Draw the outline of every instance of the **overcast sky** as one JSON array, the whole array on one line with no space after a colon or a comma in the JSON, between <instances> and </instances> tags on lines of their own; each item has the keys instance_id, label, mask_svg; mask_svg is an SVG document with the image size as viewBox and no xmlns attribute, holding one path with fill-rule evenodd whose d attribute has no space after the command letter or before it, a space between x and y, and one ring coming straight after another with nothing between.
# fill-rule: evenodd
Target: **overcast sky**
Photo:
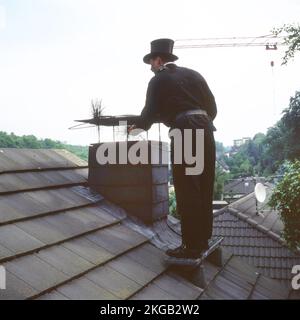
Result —
<instances>
[{"instance_id":1,"label":"overcast sky","mask_svg":"<svg viewBox=\"0 0 300 320\"><path fill-rule=\"evenodd\" d=\"M153 76L148 65L142 62L142 57L150 51L150 41L157 38L167 37L175 40L180 39L220 37L257 36L269 34L271 29L287 23L299 23L300 0L261 0L227 1L177 0L152 1L134 0L0 0L0 130L19 135L33 134L39 138L49 138L75 144L88 144L96 141L96 129L68 130L74 124L73 119L90 118L90 99L102 99L106 114L139 114L144 105L148 81ZM176 64L196 69L205 77L216 98L218 110L215 139L231 146L233 139L252 136L258 132L264 132L280 118L281 111L288 106L290 97L300 88L300 54L286 66L280 66L283 50L267 51L263 47L247 48L174 49L174 53L180 57ZM154 124L149 137L157 138L157 128ZM269 63L273 60L275 64L273 70Z\"/></svg>"}]
</instances>

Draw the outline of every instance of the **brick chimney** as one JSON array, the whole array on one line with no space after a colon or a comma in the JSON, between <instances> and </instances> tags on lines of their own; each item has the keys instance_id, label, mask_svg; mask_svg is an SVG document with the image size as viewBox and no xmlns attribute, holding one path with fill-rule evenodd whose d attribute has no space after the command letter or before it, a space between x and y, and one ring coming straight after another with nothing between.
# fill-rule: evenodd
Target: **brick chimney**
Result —
<instances>
[{"instance_id":1,"label":"brick chimney","mask_svg":"<svg viewBox=\"0 0 300 320\"><path fill-rule=\"evenodd\" d=\"M89 171L88 180L90 187L101 194L108 200L118 205L126 210L128 214L137 217L145 223L150 224L162 218L166 218L169 212L168 198L168 144L165 142L151 141L122 141L118 142L100 143L91 145L89 149ZM140 157L142 150L147 152L147 164L144 156L143 163L132 164L130 155L134 154L138 145L141 151L136 153ZM99 158L105 148L110 151L106 151L107 159L110 159L109 163L99 163ZM109 156L107 152L111 152Z\"/></svg>"}]
</instances>

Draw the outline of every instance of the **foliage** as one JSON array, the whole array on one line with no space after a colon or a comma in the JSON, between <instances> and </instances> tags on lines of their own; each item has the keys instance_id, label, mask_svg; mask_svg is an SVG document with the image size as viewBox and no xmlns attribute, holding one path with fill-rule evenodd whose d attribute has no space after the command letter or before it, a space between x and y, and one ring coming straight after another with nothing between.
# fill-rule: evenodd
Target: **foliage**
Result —
<instances>
[{"instance_id":1,"label":"foliage","mask_svg":"<svg viewBox=\"0 0 300 320\"><path fill-rule=\"evenodd\" d=\"M286 159L292 161L300 158L300 142L299 138L300 134L300 92L298 91L295 96L290 98L289 108L284 109L282 118L278 121L276 125L268 130L266 142L268 150L268 154L276 160L275 164L276 168Z\"/></svg>"},{"instance_id":2,"label":"foliage","mask_svg":"<svg viewBox=\"0 0 300 320\"><path fill-rule=\"evenodd\" d=\"M61 148L65 149L74 154L80 158L86 161L88 161L88 146L79 146L75 145L63 144L63 147Z\"/></svg>"},{"instance_id":3,"label":"foliage","mask_svg":"<svg viewBox=\"0 0 300 320\"><path fill-rule=\"evenodd\" d=\"M262 134L257 134L254 138L247 142L243 145L239 147L237 151L231 157L223 159L230 168L230 178L244 177L248 176L252 176L256 174L261 173L262 167L260 162L263 151L264 135Z\"/></svg>"},{"instance_id":4,"label":"foliage","mask_svg":"<svg viewBox=\"0 0 300 320\"><path fill-rule=\"evenodd\" d=\"M215 174L214 190L214 194L213 199L216 200L222 200L222 196L224 188L225 181L229 179L230 175L228 173L221 171L223 170L219 167L221 166L216 165Z\"/></svg>"},{"instance_id":5,"label":"foliage","mask_svg":"<svg viewBox=\"0 0 300 320\"><path fill-rule=\"evenodd\" d=\"M281 120L282 122L284 133L285 131L284 138L284 142L286 146L286 158L292 160L300 157L300 143L299 139L300 133L300 91L295 93L295 97L291 97L289 107L283 111L283 116Z\"/></svg>"},{"instance_id":6,"label":"foliage","mask_svg":"<svg viewBox=\"0 0 300 320\"><path fill-rule=\"evenodd\" d=\"M39 148L46 149L65 149L73 153L84 160L88 160L88 146L79 146L66 144L59 141L55 141L50 139L38 139L33 135L28 135L18 136L13 133L8 134L0 131L0 148L22 148L41 149Z\"/></svg>"},{"instance_id":7,"label":"foliage","mask_svg":"<svg viewBox=\"0 0 300 320\"><path fill-rule=\"evenodd\" d=\"M178 219L180 219L178 212L177 214L176 203L176 197L174 189L173 189L169 191L169 214L170 214Z\"/></svg>"},{"instance_id":8,"label":"foliage","mask_svg":"<svg viewBox=\"0 0 300 320\"><path fill-rule=\"evenodd\" d=\"M288 46L288 47L283 58L282 65L286 65L289 60L294 58L295 52L300 50L300 25L292 24L284 24L282 27L273 29L272 32L275 36L279 36L282 35L283 37L283 43Z\"/></svg>"},{"instance_id":9,"label":"foliage","mask_svg":"<svg viewBox=\"0 0 300 320\"><path fill-rule=\"evenodd\" d=\"M269 128L266 135L259 133L254 136L255 137L234 151L236 152L228 158L227 157L223 158L225 162L229 167L232 179L233 178L256 175L263 176L269 176L274 174L285 160L292 160L300 158L300 93L298 90L293 98L292 96L290 99L289 107L284 110L282 117L275 125Z\"/></svg>"},{"instance_id":10,"label":"foliage","mask_svg":"<svg viewBox=\"0 0 300 320\"><path fill-rule=\"evenodd\" d=\"M283 178L276 186L271 196L269 203L270 206L279 211L282 220L284 224L283 236L290 248L294 249L300 246L300 160L296 160L288 164L286 172Z\"/></svg>"}]
</instances>

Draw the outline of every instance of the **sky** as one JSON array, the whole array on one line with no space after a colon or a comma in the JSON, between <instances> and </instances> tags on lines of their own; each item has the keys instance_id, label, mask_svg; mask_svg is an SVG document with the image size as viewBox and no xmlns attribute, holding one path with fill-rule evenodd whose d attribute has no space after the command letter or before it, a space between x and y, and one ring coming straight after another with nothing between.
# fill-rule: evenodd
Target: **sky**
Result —
<instances>
[{"instance_id":1,"label":"sky","mask_svg":"<svg viewBox=\"0 0 300 320\"><path fill-rule=\"evenodd\" d=\"M32 134L39 138L49 138L79 145L86 145L97 141L96 128L69 130L75 119L91 118L91 100L102 100L105 115L139 114L143 108L148 83L153 75L148 65L143 63L142 57L150 51L150 41L160 38L182 39L221 37L258 36L269 34L274 27L279 27L286 23L300 23L300 0L208 0L165 1L121 0L0 0L0 131L13 132L18 135ZM300 87L299 73L300 69L300 53L286 66L280 66L284 48L270 52L261 47L244 47L242 48L174 49L174 54L180 57L176 64L197 70L205 77L216 99L218 114L214 122L217 129L215 139L226 145L232 145L234 139L253 136L258 132L265 132L280 119L282 110L288 107L290 98ZM101 135L106 141L112 139L112 128L103 128ZM158 139L157 123L149 132L149 138ZM167 128L162 127L163 140L167 140ZM271 61L275 63L274 67L269 66Z\"/></svg>"}]
</instances>

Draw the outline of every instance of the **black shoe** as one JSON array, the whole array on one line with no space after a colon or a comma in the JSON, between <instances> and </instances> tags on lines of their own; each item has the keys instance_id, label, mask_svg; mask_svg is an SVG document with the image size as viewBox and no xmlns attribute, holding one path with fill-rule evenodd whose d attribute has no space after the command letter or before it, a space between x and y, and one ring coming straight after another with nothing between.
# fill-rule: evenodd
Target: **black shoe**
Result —
<instances>
[{"instance_id":1,"label":"black shoe","mask_svg":"<svg viewBox=\"0 0 300 320\"><path fill-rule=\"evenodd\" d=\"M185 249L187 247L183 244L180 245L180 246L174 249L168 249L165 253L170 256L174 256L178 255L181 251Z\"/></svg>"},{"instance_id":2,"label":"black shoe","mask_svg":"<svg viewBox=\"0 0 300 320\"><path fill-rule=\"evenodd\" d=\"M166 254L172 257L186 259L197 259L201 257L203 253L204 252L209 248L207 240L202 243L196 248L188 248L183 244L180 246L174 249L168 249L166 252Z\"/></svg>"},{"instance_id":3,"label":"black shoe","mask_svg":"<svg viewBox=\"0 0 300 320\"><path fill-rule=\"evenodd\" d=\"M180 247L173 250L169 249L170 250L167 250L166 254L172 257L182 259L196 259L201 258L202 254L205 250L201 249L191 249L184 247Z\"/></svg>"}]
</instances>

